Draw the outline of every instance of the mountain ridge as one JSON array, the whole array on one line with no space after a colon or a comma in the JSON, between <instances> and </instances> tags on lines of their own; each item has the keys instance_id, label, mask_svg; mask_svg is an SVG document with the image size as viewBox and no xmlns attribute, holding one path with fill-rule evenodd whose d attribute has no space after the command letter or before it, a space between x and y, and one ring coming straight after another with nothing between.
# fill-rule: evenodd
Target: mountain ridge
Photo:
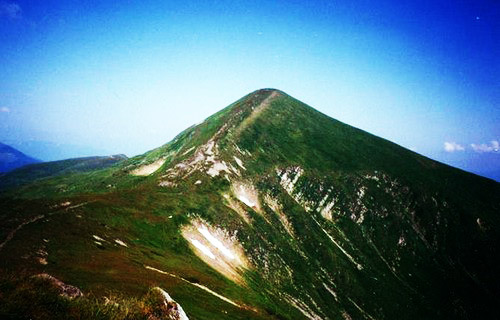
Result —
<instances>
[{"instance_id":1,"label":"mountain ridge","mask_svg":"<svg viewBox=\"0 0 500 320\"><path fill-rule=\"evenodd\" d=\"M106 156L95 156L76 158L38 163L31 163L15 169L0 177L0 190L24 185L37 180L53 177L59 175L91 171L93 170L106 168L114 164L128 158L122 154Z\"/></svg>"},{"instance_id":2,"label":"mountain ridge","mask_svg":"<svg viewBox=\"0 0 500 320\"><path fill-rule=\"evenodd\" d=\"M188 317L198 319L457 319L476 317L495 317L500 281L494 270L498 263L499 213L500 184L439 163L329 117L277 89L261 89L251 93L178 135L171 141L142 155L118 162L107 168L45 179L5 192L0 203L9 212L0 217L4 225L1 235L17 230L0 251L0 269L8 272L21 267L29 273L48 273L87 292L97 292L96 297L108 297L110 288L134 297L144 295L150 287L162 287L181 305Z\"/></svg>"},{"instance_id":3,"label":"mountain ridge","mask_svg":"<svg viewBox=\"0 0 500 320\"><path fill-rule=\"evenodd\" d=\"M6 144L0 142L0 174L6 172L10 171L28 164L41 162L41 161L32 157L26 155L20 151Z\"/></svg>"}]
</instances>

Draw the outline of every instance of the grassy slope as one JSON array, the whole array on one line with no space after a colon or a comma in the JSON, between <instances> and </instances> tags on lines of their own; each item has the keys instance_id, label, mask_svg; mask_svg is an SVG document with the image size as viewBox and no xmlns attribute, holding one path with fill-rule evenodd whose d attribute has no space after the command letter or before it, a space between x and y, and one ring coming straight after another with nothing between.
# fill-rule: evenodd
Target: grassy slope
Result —
<instances>
[{"instance_id":1,"label":"grassy slope","mask_svg":"<svg viewBox=\"0 0 500 320\"><path fill-rule=\"evenodd\" d=\"M235 129L271 92L259 91L245 97L211 117L199 126L188 129L164 146L106 169L83 174L75 173L39 181L8 193L1 199L2 213L1 240L21 222L42 213L48 217L23 227L0 252L0 269L11 270L23 269L25 273L47 272L98 296L107 295L111 289L133 297L143 295L153 285L161 285L181 304L192 319L235 319L280 317L287 319L298 319L303 315L278 296L281 291L306 301L312 297L323 317L341 318L344 311L354 318L373 317L377 319L408 318L458 318L477 313L492 314L493 295L499 292L498 278L490 268L496 266L499 223L497 200L500 194L498 184L433 161L398 146L327 117L284 94L273 100L270 106L243 131ZM296 238L290 238L269 207L264 209L270 223L252 211L253 225L245 225L235 213L224 205L220 193L229 191L230 185L224 178L211 178L199 171L173 188L159 188L156 183L162 172L190 156L182 153L206 142L227 122L230 128L218 142L224 160L231 162L235 144L253 154L243 159L247 168L242 179L257 185L262 194L269 193L278 199L296 232ZM248 289L238 286L211 269L193 254L178 231L193 213L215 224L238 231L248 254L257 257L255 271L247 274ZM322 184L336 190L338 197L333 224L314 212L305 212L279 185L275 170L299 165L307 172L297 183L308 200L318 200L317 185ZM238 309L184 282L145 269L143 265L150 265L202 284L238 302L256 307L257 312ZM135 165L150 163L167 154L167 160L162 169L148 177L134 177L127 174ZM360 272L330 241L312 217L365 267ZM332 278L339 298L336 302L321 284ZM351 214L358 214L363 204L368 211L362 224L352 221ZM48 265L41 265L36 261L39 248L48 252ZM65 201L88 204L79 207L53 207ZM383 181L379 184L363 177L376 171ZM367 187L366 196L358 203L357 193L362 186ZM106 239L102 246L95 245L92 238L94 234ZM488 227L486 232L478 232L478 217ZM408 243L402 248L396 245L402 233ZM116 244L113 239L119 239L130 245L127 249ZM285 265L294 270L292 277L284 273ZM193 185L198 178L204 182L198 186ZM298 251L306 252L305 259Z\"/></svg>"},{"instance_id":2,"label":"grassy slope","mask_svg":"<svg viewBox=\"0 0 500 320\"><path fill-rule=\"evenodd\" d=\"M110 167L127 158L125 155L116 155L115 156L89 157L79 158L64 160L41 163L32 164L16 169L11 172L0 176L0 191L7 189L24 185L42 179L49 179L58 176L67 175L75 173L79 173L93 171Z\"/></svg>"},{"instance_id":3,"label":"grassy slope","mask_svg":"<svg viewBox=\"0 0 500 320\"><path fill-rule=\"evenodd\" d=\"M409 299L422 301L422 305L404 306L406 310L417 312L424 306L431 312L462 312L457 310L446 310L450 305L463 303L467 313L493 311L494 295L499 292L498 279L493 271L498 262L498 249L499 211L498 202L500 191L498 183L459 170L433 161L382 139L370 135L322 115L293 98L285 97L274 103L242 137L240 146L249 150L259 160L254 163L256 172L266 172L266 168L276 163L302 166L310 173L309 181L326 180L333 184L335 190L341 189L338 220L330 227L340 229L348 236L369 264L383 271L372 270L379 280L381 276L386 280L374 282L361 276L354 283L345 283L355 288L378 288L373 293L382 301L404 301L394 304L394 316ZM395 255L393 248L403 230L411 230L414 225L420 226L427 239L436 241L435 246L429 249L413 234L408 235L415 238L412 250L405 252L409 257L400 256L402 267L399 275L418 292L417 297L411 291L400 293L402 285L392 277L385 276L387 269L373 254L374 249L366 244L370 238L385 257ZM366 197L366 204L372 213L361 225L354 224L348 216L350 212L357 211L351 206L355 200L356 184L365 184L372 198ZM400 189L410 191L388 197L380 188L360 179L365 173L383 172L399 182ZM382 219L375 214L382 207L389 207L392 214ZM478 232L477 218L487 222L489 232ZM361 293L360 299L366 303L374 298L369 292ZM442 200L437 209L433 202L432 197ZM392 306L386 305L385 310L390 310ZM412 318L416 313L409 313Z\"/></svg>"}]
</instances>

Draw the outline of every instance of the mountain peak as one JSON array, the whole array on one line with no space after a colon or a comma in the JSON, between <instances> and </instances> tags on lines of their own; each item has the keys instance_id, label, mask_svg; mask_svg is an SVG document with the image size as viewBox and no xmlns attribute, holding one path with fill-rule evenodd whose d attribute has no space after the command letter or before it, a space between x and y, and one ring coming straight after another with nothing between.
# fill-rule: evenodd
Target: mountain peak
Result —
<instances>
[{"instance_id":1,"label":"mountain peak","mask_svg":"<svg viewBox=\"0 0 500 320\"><path fill-rule=\"evenodd\" d=\"M260 89L249 94L177 136L173 141L142 155L114 163L109 167L83 172L78 169L41 179L20 189L7 191L1 208L8 214L0 216L4 239L0 246L0 275L31 268L38 273L47 271L65 283L78 285L87 291L119 290L138 299L153 283L162 284L190 318L229 319L442 319L499 318L497 305L500 283L497 273L500 231L498 215L499 184L433 161L385 140L330 118L277 89ZM15 304L18 300L15 290L11 295L0 292L0 306L12 301L13 310L23 310ZM72 161L44 164L50 174Z\"/></svg>"},{"instance_id":2,"label":"mountain peak","mask_svg":"<svg viewBox=\"0 0 500 320\"><path fill-rule=\"evenodd\" d=\"M40 160L31 157L26 155L20 151L8 145L4 144L0 142L0 172L5 172L10 171L16 168L21 167L28 164L40 162Z\"/></svg>"},{"instance_id":3,"label":"mountain peak","mask_svg":"<svg viewBox=\"0 0 500 320\"><path fill-rule=\"evenodd\" d=\"M252 92L251 94L260 94L276 92L277 93L283 94L285 93L281 90L274 88L260 88L262 89L258 89Z\"/></svg>"},{"instance_id":4,"label":"mountain peak","mask_svg":"<svg viewBox=\"0 0 500 320\"><path fill-rule=\"evenodd\" d=\"M270 88L263 88L254 91L248 94L238 101L246 101L251 103L249 104L253 104L261 102L266 98L270 96L275 97L284 96L288 96L286 93L278 89Z\"/></svg>"}]
</instances>

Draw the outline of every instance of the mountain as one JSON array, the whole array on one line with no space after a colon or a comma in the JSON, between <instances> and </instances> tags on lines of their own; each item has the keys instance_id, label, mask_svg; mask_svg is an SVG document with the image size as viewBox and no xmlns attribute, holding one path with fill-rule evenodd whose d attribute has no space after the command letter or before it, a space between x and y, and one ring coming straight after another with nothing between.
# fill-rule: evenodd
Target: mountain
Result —
<instances>
[{"instance_id":1,"label":"mountain","mask_svg":"<svg viewBox=\"0 0 500 320\"><path fill-rule=\"evenodd\" d=\"M331 118L278 90L262 89L248 95L208 118L199 125L188 128L168 143L142 155L118 162L107 168L80 173L63 174L4 189L0 198L0 275L0 316L14 318L59 319L75 318L130 319L423 319L499 319L500 278L499 274L500 184L437 162Z\"/></svg>"},{"instance_id":2,"label":"mountain","mask_svg":"<svg viewBox=\"0 0 500 320\"><path fill-rule=\"evenodd\" d=\"M62 142L46 141L38 139L32 139L30 140L20 141L13 145L14 147L24 151L28 154L33 154L45 161L57 161L63 159L75 158L85 156L89 156L101 154L107 154L106 150L86 145L82 145L75 143L66 143Z\"/></svg>"},{"instance_id":3,"label":"mountain","mask_svg":"<svg viewBox=\"0 0 500 320\"><path fill-rule=\"evenodd\" d=\"M26 184L37 180L44 179L60 175L68 175L74 173L81 173L109 167L120 161L128 158L124 154L118 154L120 155L86 157L55 161L32 164L14 170L3 176L0 176L0 190L3 189Z\"/></svg>"},{"instance_id":4,"label":"mountain","mask_svg":"<svg viewBox=\"0 0 500 320\"><path fill-rule=\"evenodd\" d=\"M19 151L7 145L0 142L0 172L7 172L16 168L21 167L28 164L37 163L41 161L31 157L30 157Z\"/></svg>"}]
</instances>

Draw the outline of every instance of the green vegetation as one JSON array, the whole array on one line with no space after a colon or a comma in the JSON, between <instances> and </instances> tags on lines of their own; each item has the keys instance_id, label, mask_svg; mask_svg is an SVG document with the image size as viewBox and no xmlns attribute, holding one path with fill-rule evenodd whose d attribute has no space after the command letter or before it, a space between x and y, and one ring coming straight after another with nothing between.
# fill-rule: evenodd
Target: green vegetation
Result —
<instances>
[{"instance_id":1,"label":"green vegetation","mask_svg":"<svg viewBox=\"0 0 500 320\"><path fill-rule=\"evenodd\" d=\"M68 175L74 173L79 173L92 171L106 168L112 166L121 161L128 158L124 155L113 155L115 156L95 157L88 157L49 162L39 163L28 165L17 169L4 176L0 176L0 190L7 188L24 185L31 182L43 179L49 179L58 176Z\"/></svg>"},{"instance_id":2,"label":"green vegetation","mask_svg":"<svg viewBox=\"0 0 500 320\"><path fill-rule=\"evenodd\" d=\"M0 279L0 289L3 294L0 298L0 319L34 319L38 320L73 319L106 320L137 319L152 320L165 318L166 310L163 304L163 297L156 291L152 289L140 298L127 298L115 292L110 292L104 297L97 297L91 292L82 297L71 299L61 295L57 287L47 280L31 276L8 276L3 274Z\"/></svg>"},{"instance_id":3,"label":"green vegetation","mask_svg":"<svg viewBox=\"0 0 500 320\"><path fill-rule=\"evenodd\" d=\"M11 317L56 318L65 312L77 318L96 317L97 311L104 319L143 318L149 289L156 286L163 288L181 305L190 319L298 319L302 318L357 319L461 319L498 317L496 304L500 291L500 279L495 271L499 261L500 187L498 183L439 163L330 118L277 90L265 89L250 94L210 117L200 125L187 129L170 142L143 155L90 170L67 170L56 164L45 164L42 175L36 170L9 174L1 178L22 181L22 186L9 183L0 196L0 273L19 275L3 279L0 288L1 312ZM244 284L234 283L201 259L180 231L195 218L228 232L243 247L252 267L243 274ZM44 272L83 290L86 296L71 301L55 298L41 289L44 285L26 276ZM249 207L239 200L233 189L239 182L254 188L259 206ZM160 168L149 176L133 176L134 170L160 159L166 160ZM195 285L199 284L237 303L239 308ZM120 306L114 309L102 302L112 295ZM34 301L34 309L14 308L25 300ZM164 272L156 272L146 265Z\"/></svg>"}]
</instances>

